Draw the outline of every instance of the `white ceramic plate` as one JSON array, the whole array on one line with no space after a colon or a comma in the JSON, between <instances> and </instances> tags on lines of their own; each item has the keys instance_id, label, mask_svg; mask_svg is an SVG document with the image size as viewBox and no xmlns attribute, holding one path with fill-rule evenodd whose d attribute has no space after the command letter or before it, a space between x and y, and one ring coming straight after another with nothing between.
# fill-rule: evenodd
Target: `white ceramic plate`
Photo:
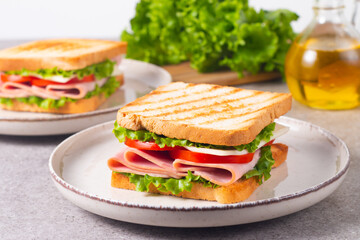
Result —
<instances>
[{"instance_id":1,"label":"white ceramic plate","mask_svg":"<svg viewBox=\"0 0 360 240\"><path fill-rule=\"evenodd\" d=\"M283 117L277 121L290 127L290 132L276 140L286 144L290 147L286 163L272 171L272 177L257 189L247 201L236 204L221 204L214 202L186 199L138 192L113 188L110 186L111 172L107 166L107 159L114 155L121 145L112 133L113 122L105 123L85 130L70 137L64 141L55 149L50 158L49 165L51 174L58 190L70 201L82 208L99 215L123 221L149 225L179 227L205 227L222 226L248 223L270 219L293 213L308 207L320 201L332 193L342 182L347 172L349 164L349 152L344 142L324 129L309 123L289 118Z\"/></svg>"},{"instance_id":2,"label":"white ceramic plate","mask_svg":"<svg viewBox=\"0 0 360 240\"><path fill-rule=\"evenodd\" d=\"M17 135L45 135L66 134L76 132L94 125L115 119L117 110L126 103L133 101L137 98L146 94L159 86L167 84L171 82L171 75L165 70L155 65L139 61L124 59L121 66L124 72L124 80L125 84L104 103L97 110L90 112L78 114L53 114L41 113L21 112L9 111L0 109L0 134Z\"/></svg>"}]
</instances>

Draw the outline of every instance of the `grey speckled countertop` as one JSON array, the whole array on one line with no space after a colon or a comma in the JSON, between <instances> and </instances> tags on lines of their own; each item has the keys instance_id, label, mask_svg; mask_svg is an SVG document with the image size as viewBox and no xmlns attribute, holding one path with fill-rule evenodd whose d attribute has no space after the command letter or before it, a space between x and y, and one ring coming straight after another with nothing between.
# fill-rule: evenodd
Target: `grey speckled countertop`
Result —
<instances>
[{"instance_id":1,"label":"grey speckled countertop","mask_svg":"<svg viewBox=\"0 0 360 240\"><path fill-rule=\"evenodd\" d=\"M48 160L51 153L56 146L68 136L23 137L0 135L0 239L266 239L360 239L360 185L359 181L360 163L360 108L346 111L324 111L311 109L293 101L293 110L287 116L305 120L325 128L344 140L349 148L351 156L351 163L349 172L341 186L330 196L316 205L296 213L276 219L256 223L227 227L196 229L185 229L145 226L112 220L90 213L74 205L63 197L56 189L51 179L48 168ZM286 85L280 81L243 85L244 88L288 92Z\"/></svg>"}]
</instances>

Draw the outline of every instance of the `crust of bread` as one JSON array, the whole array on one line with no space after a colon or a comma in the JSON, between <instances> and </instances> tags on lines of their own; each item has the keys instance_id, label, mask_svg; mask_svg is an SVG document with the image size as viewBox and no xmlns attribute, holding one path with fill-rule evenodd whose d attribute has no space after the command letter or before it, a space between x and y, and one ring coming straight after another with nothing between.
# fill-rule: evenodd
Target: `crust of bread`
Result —
<instances>
[{"instance_id":1,"label":"crust of bread","mask_svg":"<svg viewBox=\"0 0 360 240\"><path fill-rule=\"evenodd\" d=\"M144 129L157 134L171 138L184 139L200 143L219 145L234 146L250 143L260 132L263 128L291 109L292 99L291 94L285 93L276 93L264 92L207 84L188 84L180 82L176 82L163 86L125 106L118 111L117 120L119 126L133 130L139 130ZM222 92L218 95L212 93Z\"/></svg>"},{"instance_id":2,"label":"crust of bread","mask_svg":"<svg viewBox=\"0 0 360 240\"><path fill-rule=\"evenodd\" d=\"M169 192L159 192L153 184L150 185L149 190L150 193L155 193L164 195L168 195L186 198L197 199L211 201L218 201L216 202L227 204L240 202L245 200L255 191L259 184L256 178L254 177L245 180L241 179L234 183L228 186L222 186L217 188L205 187L199 183L194 183L191 191L189 192L185 191L175 195ZM286 159L288 150L287 146L283 144L278 143L271 145L271 149L273 157L275 161L273 168L281 165ZM111 183L111 187L126 189L131 190L135 190L135 185L129 182L129 178L123 174L112 172Z\"/></svg>"},{"instance_id":3,"label":"crust of bread","mask_svg":"<svg viewBox=\"0 0 360 240\"><path fill-rule=\"evenodd\" d=\"M125 42L86 39L51 39L31 42L7 49L0 50L0 71L6 71L26 69L28 70L49 69L56 67L63 70L72 70L81 69L87 66L104 61L107 59L111 59L122 54L126 53L127 43Z\"/></svg>"},{"instance_id":4,"label":"crust of bread","mask_svg":"<svg viewBox=\"0 0 360 240\"><path fill-rule=\"evenodd\" d=\"M105 102L107 98L106 98L104 94L102 94L86 99L81 99L75 102L68 102L63 106L59 108L53 108L45 109L40 107L35 104L29 104L23 103L15 99L13 101L13 105L9 106L5 104L0 104L0 108L7 110L16 111L36 112L41 113L69 114L72 114L88 112L96 110L101 104ZM123 83L123 75L120 75L115 78L120 82L120 87Z\"/></svg>"}]
</instances>

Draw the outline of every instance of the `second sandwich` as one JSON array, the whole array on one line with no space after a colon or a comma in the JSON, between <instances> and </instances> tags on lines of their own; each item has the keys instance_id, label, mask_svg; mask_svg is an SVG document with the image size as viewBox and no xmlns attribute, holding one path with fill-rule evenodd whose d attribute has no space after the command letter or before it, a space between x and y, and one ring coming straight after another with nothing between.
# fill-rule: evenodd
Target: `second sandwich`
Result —
<instances>
[{"instance_id":1,"label":"second sandwich","mask_svg":"<svg viewBox=\"0 0 360 240\"><path fill-rule=\"evenodd\" d=\"M0 51L0 107L7 110L56 113L78 113L92 111L99 107L123 82L123 74L119 67L121 59L121 55L126 52L126 43L113 41L82 39L52 39L33 42L6 49Z\"/></svg>"}]
</instances>

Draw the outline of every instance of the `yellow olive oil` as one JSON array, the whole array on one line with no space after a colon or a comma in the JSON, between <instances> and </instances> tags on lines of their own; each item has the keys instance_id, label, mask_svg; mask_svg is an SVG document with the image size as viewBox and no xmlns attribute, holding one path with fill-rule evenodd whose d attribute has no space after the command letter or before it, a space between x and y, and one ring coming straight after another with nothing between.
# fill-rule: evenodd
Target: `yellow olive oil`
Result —
<instances>
[{"instance_id":1,"label":"yellow olive oil","mask_svg":"<svg viewBox=\"0 0 360 240\"><path fill-rule=\"evenodd\" d=\"M295 40L287 55L285 65L285 71L286 79L289 89L296 100L313 108L328 109L348 109L356 107L360 105L360 43L354 39L346 38L330 38L325 36L314 38L310 38L301 43Z\"/></svg>"}]
</instances>

